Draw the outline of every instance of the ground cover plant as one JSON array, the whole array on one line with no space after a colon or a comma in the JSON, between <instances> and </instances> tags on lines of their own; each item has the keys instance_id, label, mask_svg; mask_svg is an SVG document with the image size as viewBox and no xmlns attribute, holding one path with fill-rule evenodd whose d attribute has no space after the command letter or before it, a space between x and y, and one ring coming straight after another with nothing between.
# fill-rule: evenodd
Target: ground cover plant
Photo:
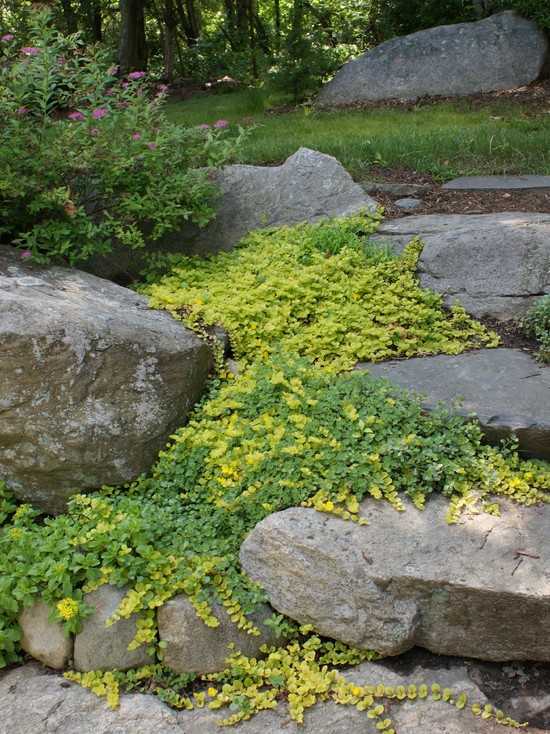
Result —
<instances>
[{"instance_id":1,"label":"ground cover plant","mask_svg":"<svg viewBox=\"0 0 550 734\"><path fill-rule=\"evenodd\" d=\"M542 106L508 102L504 99L478 104L467 100L421 104L408 107L369 108L362 110L317 111L311 106L291 108L274 114L270 108L280 104L280 97L266 88L255 90L245 90L224 94L202 94L182 102L171 101L165 106L168 118L186 125L211 124L221 118L233 124L256 125L243 145L240 161L253 164L272 164L282 162L298 148L304 146L335 156L357 180L365 178L373 164L409 169L430 174L440 179L449 179L459 175L550 173L550 117Z\"/></svg>"},{"instance_id":2,"label":"ground cover plant","mask_svg":"<svg viewBox=\"0 0 550 734\"><path fill-rule=\"evenodd\" d=\"M2 638L3 663L16 658L17 616L22 606L41 596L54 608L56 618L72 632L88 611L82 595L106 582L129 589L113 620L139 612L138 631L133 645L156 645L155 609L176 593L186 593L205 624L217 625L209 604L216 599L226 607L232 619L254 634L255 629L245 616L263 597L263 593L239 572L238 551L245 534L269 513L302 503L351 521L359 521L359 503L366 495L390 502L399 511L406 496L421 508L431 492L444 492L450 500L448 520L452 522L465 504L476 503L495 513L494 494L530 504L549 500L550 468L542 462L521 462L516 453L482 446L479 427L439 412L425 414L418 400L361 373L333 375L312 365L310 361L284 354L250 368L235 380L216 386L186 427L179 431L171 448L162 454L154 471L127 489L110 489L73 499L66 514L44 520L28 505L15 506L4 498L5 523L0 538L1 557L0 604L2 626L9 633ZM280 689L286 678L266 682L263 663L249 662L262 682L245 684L249 677L241 662L231 663L225 675L213 680L224 684L208 699L215 706L233 700L235 714L249 715L277 697L263 690ZM296 714L316 700L315 692L337 697L342 688L330 665L315 676L318 688L306 691L294 701ZM117 686L126 679L98 674L77 678L116 703ZM166 691L161 695L183 705L191 704L187 693L180 701L181 680L173 695ZM365 654L341 646L341 664ZM308 652L306 636L291 655L299 658ZM367 691L353 694L347 702L358 703L370 695ZM147 679L159 677L159 687L166 688L160 670L154 670ZM320 661L315 655L303 659L315 667ZM300 667L307 681L311 667Z\"/></svg>"},{"instance_id":3,"label":"ground cover plant","mask_svg":"<svg viewBox=\"0 0 550 734\"><path fill-rule=\"evenodd\" d=\"M468 316L459 305L445 312L440 296L419 286L416 274L417 261L423 245L419 241L412 242L401 256L396 257L384 249L369 244L368 236L376 227L378 218L358 217L314 225L309 224L252 233L234 250L208 259L173 257L168 260L174 265L172 274L145 290L153 307L168 309L191 325L222 323L228 331L235 355L242 360L267 358L274 349L310 357L316 364L337 371L351 368L358 362L439 353L456 354L468 348L497 345L498 338Z\"/></svg>"},{"instance_id":4,"label":"ground cover plant","mask_svg":"<svg viewBox=\"0 0 550 734\"><path fill-rule=\"evenodd\" d=\"M213 381L210 391L151 471L128 487L112 488L73 497L65 514L46 519L28 505L16 505L4 488L0 496L0 553L2 568L0 579L0 664L19 659L17 618L22 608L41 596L68 632L75 632L89 611L84 594L109 582L128 591L111 621L138 614L137 632L131 648L147 645L158 661L155 665L125 673L115 671L68 675L116 706L120 690L151 689L174 707L230 707L225 723L232 724L287 699L291 716L301 722L305 710L320 699L358 706L386 732L394 730L384 705L389 701L433 697L463 708L468 701L458 692L412 687L404 691L351 685L336 668L374 658L374 654L322 639L278 616L270 622L291 640L278 648L266 648L263 661L234 655L224 672L194 680L192 676L178 676L163 667L154 611L175 594L186 594L205 625L218 626L211 603L222 603L233 621L253 635L259 633L247 616L265 596L240 570L237 553L246 534L269 514L299 504L361 524L360 503L366 497L389 502L400 512L408 499L420 510L434 491L449 497L447 520L454 523L465 508L497 513L499 496L527 504L550 501L550 466L543 462L521 460L512 445L495 448L484 445L479 427L441 409L426 414L419 399L362 372L340 373L357 358L352 349L365 347L380 356L389 345L380 338L400 312L408 310L421 329L411 337L403 325L394 332L393 348L399 349L399 337L410 355L451 345L454 351L494 338L462 312L445 314L439 297L421 290L413 275L420 244L414 242L400 258L369 246L366 237L373 227L371 219L358 218L254 234L236 251L203 261L184 259L156 285L145 286L186 322L202 330L210 305L212 317L219 318L219 262L240 302L244 317L237 319L237 302L228 301L225 317L241 360L241 374ZM315 311L327 319L340 302L323 311L323 302L309 303L308 287L318 296L317 281L322 276L346 293L348 303L371 302L377 291L387 295L375 304L386 328L367 327L360 341L346 347L359 323L342 308L343 331L329 350L321 339L304 336L303 357L291 313L303 302L306 327ZM277 329L246 301L251 288L233 286L260 275L258 286L277 322ZM473 712L515 726L503 713L473 703ZM282 288L290 270L307 274L301 288ZM351 297L364 276L368 287L357 300ZM279 263L282 270L269 285L270 267ZM197 310L184 307L188 294ZM395 293L407 299L396 306ZM251 323L257 323L257 336L251 333Z\"/></svg>"}]
</instances>

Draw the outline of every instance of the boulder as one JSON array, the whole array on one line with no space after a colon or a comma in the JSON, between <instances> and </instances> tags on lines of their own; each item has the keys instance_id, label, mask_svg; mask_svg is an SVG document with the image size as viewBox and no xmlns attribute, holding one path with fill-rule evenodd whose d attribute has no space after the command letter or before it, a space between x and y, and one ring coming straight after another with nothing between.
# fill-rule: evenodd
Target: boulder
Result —
<instances>
[{"instance_id":1,"label":"boulder","mask_svg":"<svg viewBox=\"0 0 550 734\"><path fill-rule=\"evenodd\" d=\"M125 670L150 664L154 661L143 645L135 650L129 651L128 646L135 636L137 615L122 619L109 626L105 624L117 610L126 594L125 590L116 588L110 585L105 585L84 596L84 603L94 608L94 612L84 620L80 632L75 636L74 651L74 665L76 670L84 672L99 670Z\"/></svg>"},{"instance_id":2,"label":"boulder","mask_svg":"<svg viewBox=\"0 0 550 734\"><path fill-rule=\"evenodd\" d=\"M313 222L326 218L352 215L360 211L376 211L377 204L349 174L337 160L331 156L305 148L301 148L281 165L272 167L244 165L230 165L213 173L213 179L220 189L216 217L204 230L192 225L185 225L179 230L165 237L163 241L151 244L151 249L186 254L204 255L222 250L230 250L249 232L256 229L294 224L306 221ZM137 276L142 266L135 252L119 250L111 255L93 259L85 266L103 277L131 280Z\"/></svg>"},{"instance_id":3,"label":"boulder","mask_svg":"<svg viewBox=\"0 0 550 734\"><path fill-rule=\"evenodd\" d=\"M119 709L110 710L103 699L57 675L47 674L36 665L30 664L0 674L0 732L8 734L76 734L183 734L213 734L220 730L218 722L232 712L210 710L174 711L154 696L142 694L122 694ZM345 672L346 677L357 685L370 685L382 683L389 686L438 683L443 687L449 687L456 693L465 692L470 703L486 704L487 697L474 681L467 662L460 660L443 660L413 653L403 661L365 663ZM286 704L283 700L274 711L261 711L251 719L229 730L238 734L377 734L376 721L351 706L339 705L331 701L318 703L306 711L304 724L299 726L290 721ZM398 734L424 734L428 732L451 734L500 734L502 726L472 715L468 707L461 710L450 704L429 699L402 702L392 701L386 709ZM511 685L508 691L509 697L521 691L524 679ZM534 734L541 731L530 727L522 730Z\"/></svg>"},{"instance_id":4,"label":"boulder","mask_svg":"<svg viewBox=\"0 0 550 734\"><path fill-rule=\"evenodd\" d=\"M63 511L68 496L107 484L124 484L149 468L175 428L182 424L205 386L213 358L208 346L166 312L149 310L146 298L120 286L79 271L58 267L45 268L24 263L13 249L0 247L0 476L21 500L28 501L48 512Z\"/></svg>"},{"instance_id":5,"label":"boulder","mask_svg":"<svg viewBox=\"0 0 550 734\"><path fill-rule=\"evenodd\" d=\"M500 348L473 351L451 356L441 355L385 362L377 364L363 363L357 365L356 369L366 369L372 376L385 378L400 386L421 394L425 399L425 406L429 409L441 403L466 416L475 415L487 439L495 443L511 435L518 439L520 451L525 455L550 460L550 367L543 366L525 352L518 349Z\"/></svg>"},{"instance_id":6,"label":"boulder","mask_svg":"<svg viewBox=\"0 0 550 734\"><path fill-rule=\"evenodd\" d=\"M60 623L49 620L51 610L49 606L40 600L21 612L18 620L22 634L20 643L23 650L37 660L54 669L64 669L72 657L73 649L73 639L64 633L63 627Z\"/></svg>"},{"instance_id":7,"label":"boulder","mask_svg":"<svg viewBox=\"0 0 550 734\"><path fill-rule=\"evenodd\" d=\"M313 625L320 634L363 648L374 649L386 655L397 655L417 645L439 654L468 656L489 661L524 660L550 661L550 638L540 633L550 622L550 578L547 571L550 560L550 541L547 530L550 519L550 506L526 507L503 502L502 517L485 514L463 516L457 525L448 525L445 518L448 500L440 496L432 498L422 512L408 505L405 513L397 513L388 503L370 499L362 503L362 514L370 524L364 527L305 508L294 508L268 516L251 532L242 545L240 557L243 570L263 587L273 608L294 620Z\"/></svg>"},{"instance_id":8,"label":"boulder","mask_svg":"<svg viewBox=\"0 0 550 734\"><path fill-rule=\"evenodd\" d=\"M390 40L344 65L330 82L321 89L318 99L319 106L333 106L389 100L412 100L426 96L460 96L516 88L536 80L543 71L548 45L545 35L533 22L507 11L477 22L440 26Z\"/></svg>"},{"instance_id":9,"label":"boulder","mask_svg":"<svg viewBox=\"0 0 550 734\"><path fill-rule=\"evenodd\" d=\"M398 253L413 237L418 236L425 242L418 269L422 285L443 294L447 304L460 303L474 316L508 320L521 318L538 297L550 292L550 214L512 212L480 215L422 215L387 221L382 224L372 241L390 245Z\"/></svg>"},{"instance_id":10,"label":"boulder","mask_svg":"<svg viewBox=\"0 0 550 734\"><path fill-rule=\"evenodd\" d=\"M180 595L170 600L158 610L159 639L167 644L164 650L163 662L173 670L179 673L189 672L210 673L221 671L226 667L226 659L237 650L250 657L258 657L262 645L273 645L280 644L272 630L262 622L272 616L273 612L267 605L262 605L250 618L262 633L257 637L238 628L221 605L215 603L213 610L220 623L218 627L208 627L198 616L194 608L186 596Z\"/></svg>"}]
</instances>

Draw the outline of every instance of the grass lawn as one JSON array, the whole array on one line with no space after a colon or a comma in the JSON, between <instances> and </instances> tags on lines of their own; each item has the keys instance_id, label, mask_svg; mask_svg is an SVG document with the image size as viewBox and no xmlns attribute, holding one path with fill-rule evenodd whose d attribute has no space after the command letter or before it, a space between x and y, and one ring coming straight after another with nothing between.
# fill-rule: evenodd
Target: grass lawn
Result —
<instances>
[{"instance_id":1,"label":"grass lawn","mask_svg":"<svg viewBox=\"0 0 550 734\"><path fill-rule=\"evenodd\" d=\"M388 108L320 112L304 107L281 114L270 113L267 108L269 100L260 90L253 89L222 94L200 95L183 102L169 102L166 113L172 120L188 125L213 122L221 118L237 123L255 125L242 154L242 162L261 164L279 163L303 145L333 155L340 160L357 180L364 178L373 164L412 169L446 180L457 175L524 173L550 174L550 112L535 111L528 106L496 99L481 107L468 100L426 104L411 108Z\"/></svg>"}]
</instances>

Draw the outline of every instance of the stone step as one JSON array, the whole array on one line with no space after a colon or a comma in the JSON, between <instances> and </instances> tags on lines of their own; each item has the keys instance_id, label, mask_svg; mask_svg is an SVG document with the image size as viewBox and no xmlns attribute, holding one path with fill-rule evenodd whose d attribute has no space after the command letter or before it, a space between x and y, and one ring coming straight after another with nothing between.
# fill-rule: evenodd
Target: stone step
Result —
<instances>
[{"instance_id":1,"label":"stone step","mask_svg":"<svg viewBox=\"0 0 550 734\"><path fill-rule=\"evenodd\" d=\"M442 188L446 190L463 191L525 191L550 190L550 176L540 175L524 175L522 176L465 176L454 179L444 184Z\"/></svg>"},{"instance_id":2,"label":"stone step","mask_svg":"<svg viewBox=\"0 0 550 734\"><path fill-rule=\"evenodd\" d=\"M495 443L512 434L517 437L522 454L550 460L550 368L538 363L527 353L517 349L498 348L472 351L457 355L440 355L377 363L360 363L355 368L368 370L371 375L388 379L394 383L422 395L428 408L444 403L463 415L475 414L488 440Z\"/></svg>"},{"instance_id":3,"label":"stone step","mask_svg":"<svg viewBox=\"0 0 550 734\"><path fill-rule=\"evenodd\" d=\"M0 718L7 725L6 734L112 734L214 734L221 731L218 721L234 712L227 710L214 711L207 708L192 711L178 711L171 709L156 697L140 693L122 694L119 709L109 709L104 699L32 663L0 673ZM401 659L362 664L345 672L346 678L355 685L416 686L438 684L457 693L466 693L469 703L485 705L488 701L520 722L530 719L532 713L538 726L544 725L546 720L540 713L547 696L544 686L550 676L534 666L516 666L513 676L503 670L497 680L505 683L505 697L499 692L493 697L493 679L468 660L438 658L419 650L408 654ZM378 734L376 725L381 719L373 720L352 705L339 705L331 701L319 703L306 711L303 726L290 721L287 703L282 700L274 711L263 711L228 731L239 734ZM427 732L451 734L502 734L505 729L493 720L487 721L473 715L467 706L462 710L440 700L430 698L390 702L386 710L399 734L423 734ZM541 733L545 730L528 727L521 730L527 734Z\"/></svg>"},{"instance_id":4,"label":"stone step","mask_svg":"<svg viewBox=\"0 0 550 734\"><path fill-rule=\"evenodd\" d=\"M541 632L550 626L550 535L550 505L527 507L501 500L502 515L498 517L486 513L461 515L458 523L450 526L445 519L450 500L440 495L429 499L423 512L408 503L405 512L398 512L387 502L369 498L361 504L361 516L369 522L364 526L306 508L293 508L270 515L256 526L241 546L240 559L243 570L264 589L273 608L303 624L311 624L320 634L358 647L377 650L385 655L397 655L417 645L439 654L464 656L490 661L531 660L550 661L550 637Z\"/></svg>"},{"instance_id":5,"label":"stone step","mask_svg":"<svg viewBox=\"0 0 550 734\"><path fill-rule=\"evenodd\" d=\"M501 320L512 320L521 318L540 295L550 292L550 213L505 212L479 215L417 215L383 222L372 242L390 246L396 252L400 252L410 240L418 235L425 244L419 261L418 270L422 285L442 294L447 304L460 303L470 313L479 318L489 317Z\"/></svg>"}]
</instances>

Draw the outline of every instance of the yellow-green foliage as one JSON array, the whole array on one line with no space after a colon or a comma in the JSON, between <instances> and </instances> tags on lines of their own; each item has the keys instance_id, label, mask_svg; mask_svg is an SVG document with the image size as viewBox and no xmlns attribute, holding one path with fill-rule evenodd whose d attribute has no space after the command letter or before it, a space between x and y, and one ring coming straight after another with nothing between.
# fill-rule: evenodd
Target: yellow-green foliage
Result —
<instances>
[{"instance_id":1,"label":"yellow-green foliage","mask_svg":"<svg viewBox=\"0 0 550 734\"><path fill-rule=\"evenodd\" d=\"M422 247L418 241L412 242L400 257L391 257L385 252L368 244L368 235L376 228L376 220L363 217L354 218L314 225L309 224L251 233L236 250L207 259L182 258L169 276L146 289L152 306L167 309L190 324L221 324L228 330L236 357L250 361L266 357L277 349L310 357L317 364L338 371L352 368L356 362L439 353L455 354L472 347L497 345L497 337L471 318L457 305L449 313L443 309L441 296L420 287L415 270Z\"/></svg>"},{"instance_id":2,"label":"yellow-green foliage","mask_svg":"<svg viewBox=\"0 0 550 734\"><path fill-rule=\"evenodd\" d=\"M324 641L312 634L292 641L283 647L263 647L264 658L259 659L246 657L238 653L228 659L226 669L220 673L202 676L195 683L196 693L178 693L178 687L183 688L187 680L178 677L158 665L146 667L126 673L113 672L67 673L67 678L84 686L99 696L105 696L109 705L114 708L118 705L120 689L134 689L142 684L146 690L153 691L174 708L187 710L206 707L213 710L229 708L233 712L218 722L223 726L229 726L251 718L256 712L277 708L282 697L286 700L291 720L303 724L305 712L319 701L329 701L354 707L374 722L376 730L392 734L397 734L388 712L388 705L417 700L441 701L462 710L469 706L473 714L509 727L520 728L520 724L489 704L469 703L467 693L454 691L437 683L388 686L374 681L368 684L360 685L350 682L338 668L376 659L376 653L354 649L338 642Z\"/></svg>"}]
</instances>

